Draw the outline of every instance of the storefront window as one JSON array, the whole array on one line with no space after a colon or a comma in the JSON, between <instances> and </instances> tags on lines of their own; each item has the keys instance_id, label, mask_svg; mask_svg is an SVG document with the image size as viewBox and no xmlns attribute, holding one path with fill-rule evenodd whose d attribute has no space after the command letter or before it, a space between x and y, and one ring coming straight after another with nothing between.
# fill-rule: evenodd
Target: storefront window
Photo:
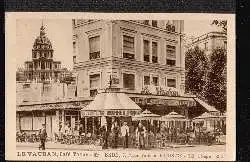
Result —
<instances>
[{"instance_id":1,"label":"storefront window","mask_svg":"<svg viewBox=\"0 0 250 162\"><path fill-rule=\"evenodd\" d=\"M123 84L124 88L133 89L135 88L135 75L133 74L123 74Z\"/></svg>"}]
</instances>

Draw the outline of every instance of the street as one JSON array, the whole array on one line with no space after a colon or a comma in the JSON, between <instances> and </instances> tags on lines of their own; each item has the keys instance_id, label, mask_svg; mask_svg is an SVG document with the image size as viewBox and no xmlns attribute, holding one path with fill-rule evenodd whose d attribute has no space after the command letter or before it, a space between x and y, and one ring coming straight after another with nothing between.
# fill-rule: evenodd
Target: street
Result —
<instances>
[{"instance_id":1,"label":"street","mask_svg":"<svg viewBox=\"0 0 250 162\"><path fill-rule=\"evenodd\" d=\"M192 146L182 145L177 145L173 146L164 148L156 148L143 150L139 150L135 148L129 148L125 149L121 148L114 149L110 148L109 149L105 149L105 151L112 151L112 150L119 151L117 150L126 151L132 151L130 152L137 151L148 151L153 150L153 151L157 150L161 151L188 152L222 152L226 151L226 145L213 145L209 146L205 145L196 145ZM77 151L75 150L84 151L104 151L101 147L102 146L88 145L70 145L55 143L46 143L46 150L56 150L61 151L59 150L70 151ZM38 150L38 147L39 143L17 143L17 150L30 150L35 149L33 150Z\"/></svg>"}]
</instances>

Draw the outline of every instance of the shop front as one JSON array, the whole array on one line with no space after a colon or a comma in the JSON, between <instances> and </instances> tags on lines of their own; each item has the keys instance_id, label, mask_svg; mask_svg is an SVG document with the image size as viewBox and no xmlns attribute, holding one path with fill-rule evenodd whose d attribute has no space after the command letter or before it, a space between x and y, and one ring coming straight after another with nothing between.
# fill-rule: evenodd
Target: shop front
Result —
<instances>
[{"instance_id":1,"label":"shop front","mask_svg":"<svg viewBox=\"0 0 250 162\"><path fill-rule=\"evenodd\" d=\"M64 102L36 104L31 104L19 105L17 106L16 117L17 140L21 140L21 139L18 139L18 136L22 136L23 140L26 141L35 142L38 135L39 131L42 127L42 123L46 125L46 131L48 136L48 140L54 140L59 133L60 132L64 131L65 125L69 124L73 131L78 131L79 127L80 119L80 109L86 106L90 101L74 101L72 102Z\"/></svg>"}]
</instances>

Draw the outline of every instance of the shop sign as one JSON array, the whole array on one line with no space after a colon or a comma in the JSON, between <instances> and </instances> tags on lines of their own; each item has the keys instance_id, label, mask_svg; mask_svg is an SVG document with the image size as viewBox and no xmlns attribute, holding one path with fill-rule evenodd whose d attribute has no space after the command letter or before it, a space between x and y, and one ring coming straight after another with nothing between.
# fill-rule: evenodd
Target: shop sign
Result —
<instances>
[{"instance_id":1,"label":"shop sign","mask_svg":"<svg viewBox=\"0 0 250 162\"><path fill-rule=\"evenodd\" d=\"M146 86L142 89L141 94L147 95L151 94L164 96L175 97L180 96L178 92L179 91L175 91L170 89L166 90L161 87L153 87L155 88L155 92L151 92L153 91L149 89L150 88Z\"/></svg>"},{"instance_id":2,"label":"shop sign","mask_svg":"<svg viewBox=\"0 0 250 162\"><path fill-rule=\"evenodd\" d=\"M168 99L170 100L165 99L161 99L145 98L131 98L135 101L134 102L140 105L158 105L175 106L181 106L185 105L189 107L191 106L195 106L197 104L193 101L183 100L178 100Z\"/></svg>"},{"instance_id":3,"label":"shop sign","mask_svg":"<svg viewBox=\"0 0 250 162\"><path fill-rule=\"evenodd\" d=\"M81 115L82 117L87 116L133 116L140 113L140 110L109 110L105 111L82 111Z\"/></svg>"},{"instance_id":4,"label":"shop sign","mask_svg":"<svg viewBox=\"0 0 250 162\"><path fill-rule=\"evenodd\" d=\"M106 116L133 116L141 112L139 111L141 110L110 110L106 111L105 117Z\"/></svg>"}]
</instances>

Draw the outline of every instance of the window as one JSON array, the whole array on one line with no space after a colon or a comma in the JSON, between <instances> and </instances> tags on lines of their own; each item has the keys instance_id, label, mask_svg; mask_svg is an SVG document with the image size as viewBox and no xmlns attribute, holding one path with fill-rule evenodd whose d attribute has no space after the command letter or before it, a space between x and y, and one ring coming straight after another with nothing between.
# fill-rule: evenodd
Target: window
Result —
<instances>
[{"instance_id":1,"label":"window","mask_svg":"<svg viewBox=\"0 0 250 162\"><path fill-rule=\"evenodd\" d=\"M147 40L143 40L144 52L144 61L149 62L150 62L149 48L149 41Z\"/></svg>"},{"instance_id":2,"label":"window","mask_svg":"<svg viewBox=\"0 0 250 162\"><path fill-rule=\"evenodd\" d=\"M73 56L73 63L76 63L76 56Z\"/></svg>"},{"instance_id":3,"label":"window","mask_svg":"<svg viewBox=\"0 0 250 162\"><path fill-rule=\"evenodd\" d=\"M90 75L90 89L97 89L99 87L100 83L100 74L93 74L95 75Z\"/></svg>"},{"instance_id":4,"label":"window","mask_svg":"<svg viewBox=\"0 0 250 162\"><path fill-rule=\"evenodd\" d=\"M153 27L157 27L157 20L152 20L152 25Z\"/></svg>"},{"instance_id":5,"label":"window","mask_svg":"<svg viewBox=\"0 0 250 162\"><path fill-rule=\"evenodd\" d=\"M167 79L167 85L168 87L172 87L176 88L176 80L174 79Z\"/></svg>"},{"instance_id":6,"label":"window","mask_svg":"<svg viewBox=\"0 0 250 162\"><path fill-rule=\"evenodd\" d=\"M100 84L100 74L93 74L95 75L90 75L90 96L93 97L97 95L98 91L97 89L99 88Z\"/></svg>"},{"instance_id":7,"label":"window","mask_svg":"<svg viewBox=\"0 0 250 162\"><path fill-rule=\"evenodd\" d=\"M100 36L97 36L89 38L89 50L90 54L89 56L90 60L100 58Z\"/></svg>"},{"instance_id":8,"label":"window","mask_svg":"<svg viewBox=\"0 0 250 162\"><path fill-rule=\"evenodd\" d=\"M92 89L94 90L90 90L90 96L93 97L97 95L98 93L97 89Z\"/></svg>"},{"instance_id":9,"label":"window","mask_svg":"<svg viewBox=\"0 0 250 162\"><path fill-rule=\"evenodd\" d=\"M154 86L158 86L159 85L159 81L158 83L159 80L158 77L153 77L153 84Z\"/></svg>"},{"instance_id":10,"label":"window","mask_svg":"<svg viewBox=\"0 0 250 162\"><path fill-rule=\"evenodd\" d=\"M30 88L30 84L24 84L23 86L24 90L26 88Z\"/></svg>"},{"instance_id":11,"label":"window","mask_svg":"<svg viewBox=\"0 0 250 162\"><path fill-rule=\"evenodd\" d=\"M204 45L204 49L207 50L207 44L209 43L205 42Z\"/></svg>"},{"instance_id":12,"label":"window","mask_svg":"<svg viewBox=\"0 0 250 162\"><path fill-rule=\"evenodd\" d=\"M124 88L133 89L135 88L135 75L133 74L123 74L123 86Z\"/></svg>"},{"instance_id":13,"label":"window","mask_svg":"<svg viewBox=\"0 0 250 162\"><path fill-rule=\"evenodd\" d=\"M175 60L173 60L167 59L167 65L171 66L175 66L176 62L175 64Z\"/></svg>"},{"instance_id":14,"label":"window","mask_svg":"<svg viewBox=\"0 0 250 162\"><path fill-rule=\"evenodd\" d=\"M158 45L157 47L157 42L152 42L152 61L153 63L157 63L158 62L157 51L158 53L157 49Z\"/></svg>"},{"instance_id":15,"label":"window","mask_svg":"<svg viewBox=\"0 0 250 162\"><path fill-rule=\"evenodd\" d=\"M76 51L76 42L73 42L73 53L77 52Z\"/></svg>"},{"instance_id":16,"label":"window","mask_svg":"<svg viewBox=\"0 0 250 162\"><path fill-rule=\"evenodd\" d=\"M166 47L166 51L167 57L166 64L170 66L175 66L176 62L175 60L176 58L176 47L175 46L167 45Z\"/></svg>"},{"instance_id":17,"label":"window","mask_svg":"<svg viewBox=\"0 0 250 162\"><path fill-rule=\"evenodd\" d=\"M150 76L144 76L144 85L150 85Z\"/></svg>"},{"instance_id":18,"label":"window","mask_svg":"<svg viewBox=\"0 0 250 162\"><path fill-rule=\"evenodd\" d=\"M134 43L134 37L129 36L125 35L123 37L123 58L132 59L136 58L135 57L134 54L135 50Z\"/></svg>"},{"instance_id":19,"label":"window","mask_svg":"<svg viewBox=\"0 0 250 162\"><path fill-rule=\"evenodd\" d=\"M224 49L227 49L227 43L228 42L224 41Z\"/></svg>"},{"instance_id":20,"label":"window","mask_svg":"<svg viewBox=\"0 0 250 162\"><path fill-rule=\"evenodd\" d=\"M149 20L145 20L144 19L143 24L148 25L149 25Z\"/></svg>"}]
</instances>

